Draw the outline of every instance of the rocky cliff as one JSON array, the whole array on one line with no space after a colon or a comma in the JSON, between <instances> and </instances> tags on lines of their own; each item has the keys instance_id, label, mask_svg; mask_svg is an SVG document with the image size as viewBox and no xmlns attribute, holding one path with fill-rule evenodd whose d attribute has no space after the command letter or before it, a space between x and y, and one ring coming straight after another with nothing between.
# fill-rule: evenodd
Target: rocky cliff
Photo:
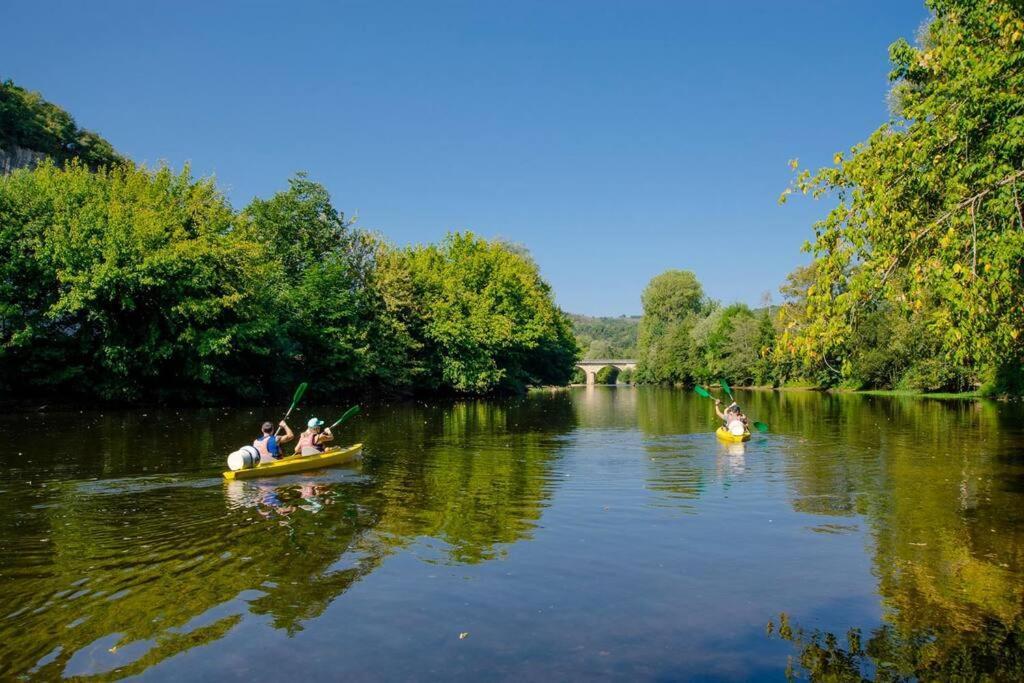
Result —
<instances>
[{"instance_id":1,"label":"rocky cliff","mask_svg":"<svg viewBox=\"0 0 1024 683\"><path fill-rule=\"evenodd\" d=\"M27 167L32 167L47 156L43 153L13 145L8 148L0 147L0 174L7 174L18 168Z\"/></svg>"}]
</instances>

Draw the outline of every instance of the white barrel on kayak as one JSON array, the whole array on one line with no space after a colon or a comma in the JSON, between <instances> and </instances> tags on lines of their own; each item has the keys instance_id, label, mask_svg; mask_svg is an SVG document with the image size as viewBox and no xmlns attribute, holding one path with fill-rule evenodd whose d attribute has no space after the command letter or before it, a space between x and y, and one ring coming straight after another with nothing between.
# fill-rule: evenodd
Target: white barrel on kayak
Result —
<instances>
[{"instance_id":1,"label":"white barrel on kayak","mask_svg":"<svg viewBox=\"0 0 1024 683\"><path fill-rule=\"evenodd\" d=\"M253 445L247 445L242 447L238 450L229 454L227 458L227 465L230 470L235 471L254 468L260 463L260 453Z\"/></svg>"}]
</instances>

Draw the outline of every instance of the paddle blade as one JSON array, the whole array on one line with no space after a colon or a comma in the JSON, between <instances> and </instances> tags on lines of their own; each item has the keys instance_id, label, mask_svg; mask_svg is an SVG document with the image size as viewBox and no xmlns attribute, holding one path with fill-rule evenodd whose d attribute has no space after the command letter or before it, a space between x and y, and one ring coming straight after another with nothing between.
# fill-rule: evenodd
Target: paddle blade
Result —
<instances>
[{"instance_id":1,"label":"paddle blade","mask_svg":"<svg viewBox=\"0 0 1024 683\"><path fill-rule=\"evenodd\" d=\"M709 392L701 386L698 385L694 387L694 391L699 395L705 398L712 398Z\"/></svg>"},{"instance_id":2,"label":"paddle blade","mask_svg":"<svg viewBox=\"0 0 1024 683\"><path fill-rule=\"evenodd\" d=\"M735 400L732 393L731 389L726 381L723 379L720 381L720 385L725 392L731 400Z\"/></svg>"},{"instance_id":3,"label":"paddle blade","mask_svg":"<svg viewBox=\"0 0 1024 683\"><path fill-rule=\"evenodd\" d=\"M293 397L292 408L296 406L306 391L308 387L308 383L303 382L297 388Z\"/></svg>"},{"instance_id":4,"label":"paddle blade","mask_svg":"<svg viewBox=\"0 0 1024 683\"><path fill-rule=\"evenodd\" d=\"M756 421L752 423L757 430L762 433L767 433L769 430L768 425L762 422Z\"/></svg>"},{"instance_id":5,"label":"paddle blade","mask_svg":"<svg viewBox=\"0 0 1024 683\"><path fill-rule=\"evenodd\" d=\"M348 419L355 415L359 413L361 406L355 405L348 410L335 422L328 428L332 429L339 425Z\"/></svg>"}]
</instances>

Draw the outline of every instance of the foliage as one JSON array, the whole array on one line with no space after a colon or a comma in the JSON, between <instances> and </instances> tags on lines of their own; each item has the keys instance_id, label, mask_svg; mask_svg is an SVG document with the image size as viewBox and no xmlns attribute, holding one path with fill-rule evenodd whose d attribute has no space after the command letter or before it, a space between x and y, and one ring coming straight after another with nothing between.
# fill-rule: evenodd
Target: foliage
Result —
<instances>
[{"instance_id":1,"label":"foliage","mask_svg":"<svg viewBox=\"0 0 1024 683\"><path fill-rule=\"evenodd\" d=\"M194 180L190 174L120 165L93 172L76 161L61 169L51 161L0 178L0 249L9 256L0 263L0 376L5 392L21 386L21 394L121 401L196 402L280 395L305 378L323 395L345 390L406 391L417 389L473 393L520 389L531 383L567 383L578 352L568 320L557 308L535 264L519 250L467 234L450 236L442 245L399 250L358 229L333 207L326 189L301 174L292 179L288 189L235 213L210 180Z\"/></svg>"},{"instance_id":2,"label":"foliage","mask_svg":"<svg viewBox=\"0 0 1024 683\"><path fill-rule=\"evenodd\" d=\"M712 307L696 277L691 271L670 270L652 279L642 295L643 313L638 330L638 362L637 377L639 381L657 383L692 383L694 349L690 333L696 320Z\"/></svg>"},{"instance_id":3,"label":"foliage","mask_svg":"<svg viewBox=\"0 0 1024 683\"><path fill-rule=\"evenodd\" d=\"M237 354L267 334L265 323L253 314L259 269L253 246L232 238L233 213L210 181L192 181L187 169L178 175L164 169L152 173L124 165L94 173L74 162L64 170L46 162L32 171L20 170L0 181L0 248L9 256L0 266L0 367L13 386L24 383L108 399L133 400L146 395L160 400L199 396L226 386L244 386L244 357Z\"/></svg>"},{"instance_id":4,"label":"foliage","mask_svg":"<svg viewBox=\"0 0 1024 683\"><path fill-rule=\"evenodd\" d=\"M597 384L615 384L619 381L620 371L616 366L605 366L596 373L595 380Z\"/></svg>"},{"instance_id":5,"label":"foliage","mask_svg":"<svg viewBox=\"0 0 1024 683\"><path fill-rule=\"evenodd\" d=\"M637 330L640 316L597 317L569 314L578 344L582 351L582 357L586 360L620 358L635 359L637 352Z\"/></svg>"},{"instance_id":6,"label":"foliage","mask_svg":"<svg viewBox=\"0 0 1024 683\"><path fill-rule=\"evenodd\" d=\"M91 168L120 163L124 161L107 141L94 133L78 128L70 114L59 107L43 99L39 93L26 90L8 80L0 83L0 148L20 147L43 153L59 163L72 159L77 159Z\"/></svg>"},{"instance_id":7,"label":"foliage","mask_svg":"<svg viewBox=\"0 0 1024 683\"><path fill-rule=\"evenodd\" d=\"M903 633L889 625L880 626L870 632L866 640L860 629L852 628L847 631L844 643L836 634L818 629L807 631L799 627L793 628L787 613L780 613L778 625L770 621L766 629L771 637L777 630L779 639L791 642L798 651L796 666L791 662L786 671L787 680L841 681L968 680L1021 680L1024 675L1024 658L1021 654L1024 643L1024 623L1015 623L1008 627L997 620L992 620L980 629L963 634Z\"/></svg>"},{"instance_id":8,"label":"foliage","mask_svg":"<svg viewBox=\"0 0 1024 683\"><path fill-rule=\"evenodd\" d=\"M640 357L635 379L642 382L683 384L708 383L721 379L740 386L772 382L777 375L772 358L775 343L776 331L767 310L757 314L742 304L733 304L724 308L706 298L694 274L684 271L670 271L653 279L644 294L644 315L641 321L639 337Z\"/></svg>"},{"instance_id":9,"label":"foliage","mask_svg":"<svg viewBox=\"0 0 1024 683\"><path fill-rule=\"evenodd\" d=\"M407 327L388 303L388 294L397 296L401 280L390 279L389 258L383 255L380 277L377 277L378 258L389 249L370 235L357 229L333 206L326 189L301 173L289 181L289 188L267 200L256 199L243 211L240 231L246 243L260 244L264 275L260 290L266 301L264 311L274 322L272 365L274 378L284 378L286 386L300 377L308 377L314 388L330 391L342 387L408 387L416 374L409 357L416 347Z\"/></svg>"},{"instance_id":10,"label":"foliage","mask_svg":"<svg viewBox=\"0 0 1024 683\"><path fill-rule=\"evenodd\" d=\"M901 40L891 45L892 117L863 143L835 156L835 165L812 174L803 170L792 188L807 194L834 197L837 206L815 226L815 240L806 246L816 257L800 321L789 320L782 344L809 366L824 365L832 375L832 383L852 378L861 337L871 337L872 317L880 311L936 341L936 348L911 351L914 363L934 352L955 368L967 368L983 378L1019 374L1022 357L1024 314L1024 219L1019 186L1024 180L1024 12L1019 3L1004 0L982 3L965 0L933 0L929 4L934 13L916 48ZM960 369L945 378L923 369L926 385L960 384ZM867 360L874 367L908 362L905 358Z\"/></svg>"},{"instance_id":11,"label":"foliage","mask_svg":"<svg viewBox=\"0 0 1024 683\"><path fill-rule=\"evenodd\" d=\"M755 383L755 368L759 362L760 330L758 320L746 305L734 304L724 308L716 309L707 317L699 321L695 327L692 335L696 351L693 372L696 380L708 384L716 379L727 379L730 383L749 385Z\"/></svg>"},{"instance_id":12,"label":"foliage","mask_svg":"<svg viewBox=\"0 0 1024 683\"><path fill-rule=\"evenodd\" d=\"M404 262L411 276L414 325L424 344L422 358L427 386L471 393L498 390L518 390L529 384L563 384L569 381L579 351L568 319L555 305L549 285L540 277L538 266L521 250L499 242L488 242L470 233L452 233L440 244L410 248L404 254Z\"/></svg>"}]
</instances>

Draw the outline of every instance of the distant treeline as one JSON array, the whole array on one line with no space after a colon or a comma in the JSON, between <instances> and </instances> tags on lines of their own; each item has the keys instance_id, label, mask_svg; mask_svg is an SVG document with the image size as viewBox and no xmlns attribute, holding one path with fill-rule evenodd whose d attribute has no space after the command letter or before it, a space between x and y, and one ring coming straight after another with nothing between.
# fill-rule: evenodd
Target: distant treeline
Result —
<instances>
[{"instance_id":1,"label":"distant treeline","mask_svg":"<svg viewBox=\"0 0 1024 683\"><path fill-rule=\"evenodd\" d=\"M569 315L583 359L635 358L637 351L637 332L640 316L596 317L574 314Z\"/></svg>"},{"instance_id":2,"label":"distant treeline","mask_svg":"<svg viewBox=\"0 0 1024 683\"><path fill-rule=\"evenodd\" d=\"M289 189L235 212L211 181L162 168L151 172L126 162L94 171L74 160L63 167L50 162L0 178L0 366L0 389L9 398L170 402L255 401L288 395L299 381L307 380L323 401L364 392L435 391L469 393L521 390L525 385L568 382L578 350L569 321L557 307L534 262L521 248L463 233L451 234L439 244L399 248L353 225L332 204L325 188L300 174L289 182Z\"/></svg>"}]
</instances>

